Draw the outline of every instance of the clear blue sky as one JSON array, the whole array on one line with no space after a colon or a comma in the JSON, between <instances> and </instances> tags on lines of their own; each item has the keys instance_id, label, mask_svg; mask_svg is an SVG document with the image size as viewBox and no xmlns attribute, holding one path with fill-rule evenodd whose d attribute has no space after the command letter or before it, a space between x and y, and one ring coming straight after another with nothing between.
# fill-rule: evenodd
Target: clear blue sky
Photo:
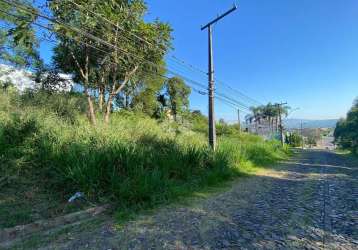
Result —
<instances>
[{"instance_id":1,"label":"clear blue sky","mask_svg":"<svg viewBox=\"0 0 358 250\"><path fill-rule=\"evenodd\" d=\"M343 117L358 94L358 0L275 0L271 1L259 0L243 0L237 2L239 9L214 27L214 53L216 77L262 103L287 101L291 107L301 109L291 114L291 118L322 119ZM232 6L233 0L183 0L179 1L159 0L148 0L149 10L147 19L152 20L157 17L164 21L169 22L174 29L173 54L189 63L207 71L207 33L200 31L200 26ZM236 111L217 101L217 117L232 120L236 119ZM207 114L207 97L193 93L191 97L191 109L201 109ZM207 85L205 76L189 71L181 71L188 76ZM218 84L219 90L235 97L235 94ZM41 51L48 57L48 47L44 46ZM180 66L169 63L174 68Z\"/></svg>"}]
</instances>

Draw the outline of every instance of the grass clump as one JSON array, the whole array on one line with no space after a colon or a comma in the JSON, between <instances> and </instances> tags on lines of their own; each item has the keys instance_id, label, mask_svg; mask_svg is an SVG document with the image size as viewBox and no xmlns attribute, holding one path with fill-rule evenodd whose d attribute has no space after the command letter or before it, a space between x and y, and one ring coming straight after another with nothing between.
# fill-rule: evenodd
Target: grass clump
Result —
<instances>
[{"instance_id":1,"label":"grass clump","mask_svg":"<svg viewBox=\"0 0 358 250\"><path fill-rule=\"evenodd\" d=\"M90 125L82 111L79 96L55 97L56 101L50 105L37 105L51 100L46 96L10 98L2 93L0 104L0 138L1 172L9 176L18 176L30 180L39 179L45 188L60 197L67 197L77 191L83 192L92 200L102 202L112 202L120 208L122 217L128 211L150 208L167 203L206 187L218 184L249 172L254 166L272 163L284 157L286 153L277 142L267 142L256 136L247 134L232 134L227 137L221 136L218 143L218 149L215 153L207 146L205 134L197 132L167 121L159 122L144 115L128 112L113 113L110 125L98 124L96 128ZM31 100L36 100L34 104Z\"/></svg>"}]
</instances>

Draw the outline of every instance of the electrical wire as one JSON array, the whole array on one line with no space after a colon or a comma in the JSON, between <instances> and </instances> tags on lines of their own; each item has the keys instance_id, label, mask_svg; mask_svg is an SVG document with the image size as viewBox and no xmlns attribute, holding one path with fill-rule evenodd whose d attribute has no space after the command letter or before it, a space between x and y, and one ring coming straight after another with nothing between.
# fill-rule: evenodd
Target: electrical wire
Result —
<instances>
[{"instance_id":1,"label":"electrical wire","mask_svg":"<svg viewBox=\"0 0 358 250\"><path fill-rule=\"evenodd\" d=\"M86 32L76 28L74 28L59 21L41 14L35 12L31 10L31 11L24 7L20 6L17 6L20 4L12 3L8 2L10 1L4 0L0 0L1 1L6 3L10 5L18 7L26 12L30 12L33 14L43 18L53 23L58 23L56 24L62 25L83 35L92 39L102 44L104 43L109 46L112 47L118 48L119 50L124 51L122 49L105 41ZM227 99L226 102L231 104L232 105L238 105L244 108L248 109L248 107L237 101L223 94L219 93L216 94L220 96L219 97L215 96L216 99L223 100ZM180 75L175 72L171 70L168 70L169 73L182 77L185 80L192 83L193 84L201 87L205 89L207 87L206 86L191 79L187 77ZM33 23L39 27L44 28L52 32L55 32L50 28L45 26L37 23ZM96 49L98 49L98 48L92 45L86 44L87 45ZM149 61L149 63L153 65L155 63L153 63ZM129 52L125 51L126 53L130 54ZM156 68L158 65L155 64ZM12 14L8 13L6 13L10 15ZM103 52L107 52L102 50L101 50Z\"/></svg>"},{"instance_id":2,"label":"electrical wire","mask_svg":"<svg viewBox=\"0 0 358 250\"><path fill-rule=\"evenodd\" d=\"M126 32L128 33L134 37L150 45L160 49L157 45L155 45L147 40L147 39L140 37L134 33L126 30L126 29L119 25L114 23L96 12L91 10L90 9L76 3L72 0L68 0L66 1L70 2L78 8L82 10L84 10L107 22L107 23L112 25L117 28L123 30L121 31ZM173 55L168 58L169 59L173 58L172 59L178 63L191 70L192 71L198 72L202 74L207 75L208 74L204 71L192 65L187 63L183 60ZM238 94L239 95L246 99L253 104L257 104L262 105L261 103L252 98L233 88L229 85L222 81L218 79L216 79L217 82ZM166 53L166 51L162 50L162 52Z\"/></svg>"}]
</instances>

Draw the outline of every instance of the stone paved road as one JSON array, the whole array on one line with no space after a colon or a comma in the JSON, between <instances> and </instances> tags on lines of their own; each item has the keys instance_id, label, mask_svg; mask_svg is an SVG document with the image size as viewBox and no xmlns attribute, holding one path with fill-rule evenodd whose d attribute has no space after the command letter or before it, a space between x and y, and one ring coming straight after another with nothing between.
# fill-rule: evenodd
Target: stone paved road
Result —
<instances>
[{"instance_id":1,"label":"stone paved road","mask_svg":"<svg viewBox=\"0 0 358 250\"><path fill-rule=\"evenodd\" d=\"M151 216L144 216L135 222L129 223L120 230L114 230L112 224L106 223L92 232L80 233L67 242L52 242L46 249L52 249L56 246L61 249L358 249L358 165L344 156L330 152L320 151L305 151L288 161L282 163L273 169L264 170L254 177L242 179L229 191L200 202L194 206L188 207L166 208Z\"/></svg>"}]
</instances>

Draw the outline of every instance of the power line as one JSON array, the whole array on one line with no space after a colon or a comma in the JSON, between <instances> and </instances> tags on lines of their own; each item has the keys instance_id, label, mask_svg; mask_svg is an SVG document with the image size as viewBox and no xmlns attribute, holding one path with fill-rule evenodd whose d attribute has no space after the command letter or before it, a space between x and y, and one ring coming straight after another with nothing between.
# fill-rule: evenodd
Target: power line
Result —
<instances>
[{"instance_id":1,"label":"power line","mask_svg":"<svg viewBox=\"0 0 358 250\"><path fill-rule=\"evenodd\" d=\"M49 27L35 22L32 22L32 24L40 28L46 29L47 30L51 32L56 32ZM94 45L89 44L82 41L75 41L87 46L88 46L105 53L108 53L108 51L105 51L99 48L94 46ZM8 15L16 18L22 20L27 20L26 18L9 13L0 9L0 13L1 12ZM57 43L57 42L46 38L44 39L50 42ZM1 1L3 0L0 0Z\"/></svg>"},{"instance_id":2,"label":"power line","mask_svg":"<svg viewBox=\"0 0 358 250\"><path fill-rule=\"evenodd\" d=\"M126 30L126 29L119 25L114 23L105 17L100 14L96 13L96 12L89 9L83 6L78 4L71 0L66 0L69 2L70 2L78 8L86 11L105 21L109 24L110 24L124 32L128 32L129 33L134 37L148 44L149 45L154 46L166 53L166 50L160 48L156 45L154 45L146 39L143 38L139 36L132 32Z\"/></svg>"},{"instance_id":3,"label":"power line","mask_svg":"<svg viewBox=\"0 0 358 250\"><path fill-rule=\"evenodd\" d=\"M244 113L249 114L249 113L245 111L240 107L239 108L236 104L229 101L223 98L216 96L214 98L225 104L230 107L236 110L239 110L243 112ZM201 91L191 86L190 87L191 89L198 93L202 95L208 95L208 93L206 92Z\"/></svg>"},{"instance_id":4,"label":"power line","mask_svg":"<svg viewBox=\"0 0 358 250\"><path fill-rule=\"evenodd\" d=\"M57 23L58 24L66 27L90 39L92 39L99 43L106 45L113 48L118 49L128 55L135 57L148 63L152 65L157 68L161 67L160 66L152 62L131 53L121 48L91 34L87 32L59 21L57 19L51 18L49 17L28 9L28 7L22 7L25 5L17 3L12 3L6 0L0 0L1 1L13 6L18 7L26 12L31 13L47 20L53 23ZM172 70L168 69L165 69L170 73L174 75L178 76L190 82L195 85L205 88L205 85L202 84L187 77L177 73ZM247 106L242 103L235 100L217 91L217 95L219 95L236 103L241 106L245 108L249 108Z\"/></svg>"},{"instance_id":5,"label":"power line","mask_svg":"<svg viewBox=\"0 0 358 250\"><path fill-rule=\"evenodd\" d=\"M148 39L143 38L139 36L133 32L127 30L121 26L109 20L105 17L90 9L78 4L71 0L66 0L71 3L83 11L86 11L100 18L109 24L123 31L128 33L134 37L150 45L159 49L163 52L166 53L167 51L158 47L158 45L154 45L153 43L148 41ZM208 74L192 65L187 63L181 59L171 54L169 59L173 58L172 59L175 61L190 69L195 69L205 74Z\"/></svg>"},{"instance_id":6,"label":"power line","mask_svg":"<svg viewBox=\"0 0 358 250\"><path fill-rule=\"evenodd\" d=\"M234 99L229 99L225 95L221 97L215 96L215 98L221 101L231 105L231 107L238 108L243 108L239 106L238 105ZM107 52L92 45L81 41L76 41L86 46L88 46L95 49L105 53ZM206 90L206 86L198 83L187 78L183 78L183 79L188 81L193 84L198 86L201 87ZM152 72L146 71L148 73L154 74L161 77L166 79L170 79L171 78L156 72ZM207 95L208 93L197 89L191 86L189 87L194 90L196 92L202 95ZM43 25L36 23L32 23L35 25L41 28L48 29L46 30L52 31L50 28ZM55 43L57 42L49 39L46 39L46 40L51 42ZM114 63L111 63L111 65L113 65L118 66ZM1 11L0 9L0 11L4 13L9 14L4 11ZM13 15L11 16L18 17L14 15ZM168 72L172 72L174 71L170 71Z\"/></svg>"},{"instance_id":7,"label":"power line","mask_svg":"<svg viewBox=\"0 0 358 250\"><path fill-rule=\"evenodd\" d=\"M21 5L16 3L11 3L6 0L0 0L1 1L6 3L10 5L18 7L26 12L31 12L31 13L47 20L53 23L56 23L63 26L68 27L68 28L77 32L86 37L94 40L99 43L103 44L104 43L108 46L117 48L127 54L134 56L134 55L116 46L97 37L80 29L71 27L71 26L63 23L57 20L35 12L33 10L29 10ZM203 88L206 89L206 86L185 76L176 73L176 72L167 69L169 73L173 74L174 75L179 76L185 80L193 84ZM235 103L234 105L239 105L247 109L248 107L241 103L219 92L217 94L221 97L217 98L225 99L232 104ZM44 28L50 31L51 32L55 32L50 28L45 26L37 23L33 23L39 27ZM160 66L142 58L139 58L146 62L151 64L158 68L160 67ZM95 49L99 50L103 52L107 52L87 43L85 43L85 45L89 46ZM76 42L80 42L80 43L84 44L82 41L77 41L76 39ZM14 16L13 14L7 13L8 14Z\"/></svg>"},{"instance_id":8,"label":"power line","mask_svg":"<svg viewBox=\"0 0 358 250\"><path fill-rule=\"evenodd\" d=\"M78 4L71 0L66 0L68 1L75 5L79 9L87 11L96 16L100 18L110 24L120 29L124 32L126 32L130 34L134 37L148 44L149 45L156 47L160 49L157 45L155 45L147 40L147 39L140 37L134 33L127 30L121 26L117 24L116 24L99 14L94 11L90 10L90 9ZM222 85L235 92L252 103L261 105L261 103L252 98L233 88L229 85L222 81L218 79L215 80ZM205 75L208 73L192 65L187 63L183 60L173 55L170 57L173 58L176 62L193 71L201 73ZM162 49L162 52L166 52L166 51Z\"/></svg>"},{"instance_id":9,"label":"power line","mask_svg":"<svg viewBox=\"0 0 358 250\"><path fill-rule=\"evenodd\" d=\"M245 113L247 113L239 107L234 103L221 97L217 96L215 96L215 99L219 100L222 103L226 105L231 108L235 109L235 110L239 109L241 111ZM12 14L2 10L0 10L0 12L21 20L27 20L26 18ZM98 47L92 45L81 41L76 41L78 42L86 46L87 46L91 47L95 49L106 53L108 51L103 51L103 50L98 48ZM189 87L195 92L196 92L201 95L208 95L208 93L204 91L194 88L196 87L190 86ZM33 22L33 25L37 26L37 27L45 29L52 32L54 31L50 28L44 25ZM146 72L151 74L153 73L165 79L169 79L171 78L166 76L155 72ZM53 43L57 43L56 41L46 38L44 39L46 40Z\"/></svg>"},{"instance_id":10,"label":"power line","mask_svg":"<svg viewBox=\"0 0 358 250\"><path fill-rule=\"evenodd\" d=\"M232 87L224 82L220 80L216 79L217 83L219 83L229 89L235 92L239 95L240 95L244 98L246 99L253 104L258 105L263 105L262 103L248 96L236 89Z\"/></svg>"},{"instance_id":11,"label":"power line","mask_svg":"<svg viewBox=\"0 0 358 250\"><path fill-rule=\"evenodd\" d=\"M8 12L1 10L0 11L0 12L21 20L27 20L26 18L12 14ZM39 24L35 22L32 23L32 24L40 28L41 28L54 32L51 28L48 27L41 24ZM80 41L76 41L86 46L88 46L103 52L107 52L87 43ZM191 89L198 93L202 95L207 95L207 92L202 91L195 88L196 87L189 86ZM166 79L170 79L170 77L157 73L155 73L156 75ZM48 42L54 43L58 43L56 41L49 39L45 38ZM151 72L149 73L153 73L155 72Z\"/></svg>"},{"instance_id":12,"label":"power line","mask_svg":"<svg viewBox=\"0 0 358 250\"><path fill-rule=\"evenodd\" d=\"M13 3L12 3L6 0L0 0L1 1L13 6L18 7L24 11L36 15L49 21L53 23L56 23L80 34L90 39L92 39L101 44L103 44L115 49L117 49L126 54L136 58L157 68L161 68L167 70L165 67L156 64L139 56L129 52L124 49L123 49L104 40L93 35L92 34L75 27L73 27L58 20L35 12L35 11L27 9L26 7L20 6L23 4ZM206 86L202 84L187 77L181 75L171 70L168 70L168 72L187 80L199 86Z\"/></svg>"}]
</instances>

